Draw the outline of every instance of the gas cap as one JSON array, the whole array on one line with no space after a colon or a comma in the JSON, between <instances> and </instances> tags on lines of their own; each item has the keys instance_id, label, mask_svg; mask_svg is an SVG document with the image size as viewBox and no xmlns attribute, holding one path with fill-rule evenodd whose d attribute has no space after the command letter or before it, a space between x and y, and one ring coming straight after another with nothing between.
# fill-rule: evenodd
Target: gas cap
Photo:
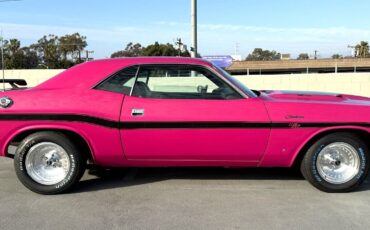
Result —
<instances>
[{"instance_id":1,"label":"gas cap","mask_svg":"<svg viewBox=\"0 0 370 230\"><path fill-rule=\"evenodd\" d=\"M7 97L4 97L0 98L0 107L4 108L8 108L9 107L13 104L13 100L11 98Z\"/></svg>"}]
</instances>

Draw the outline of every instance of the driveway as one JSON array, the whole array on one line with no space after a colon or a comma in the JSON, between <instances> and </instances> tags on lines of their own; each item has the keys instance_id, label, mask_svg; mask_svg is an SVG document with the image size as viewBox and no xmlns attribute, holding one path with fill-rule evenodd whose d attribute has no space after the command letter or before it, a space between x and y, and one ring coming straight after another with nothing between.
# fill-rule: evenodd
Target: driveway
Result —
<instances>
[{"instance_id":1,"label":"driveway","mask_svg":"<svg viewBox=\"0 0 370 230\"><path fill-rule=\"evenodd\" d=\"M112 173L109 177L101 179L86 173L81 183L69 194L50 196L38 195L27 190L17 179L13 169L13 163L11 159L0 158L0 229L155 229L303 229L368 229L370 224L370 185L369 180L356 192L345 194L329 194L321 192L314 188L293 170L283 169L230 169L178 168L130 170L123 175Z\"/></svg>"}]
</instances>

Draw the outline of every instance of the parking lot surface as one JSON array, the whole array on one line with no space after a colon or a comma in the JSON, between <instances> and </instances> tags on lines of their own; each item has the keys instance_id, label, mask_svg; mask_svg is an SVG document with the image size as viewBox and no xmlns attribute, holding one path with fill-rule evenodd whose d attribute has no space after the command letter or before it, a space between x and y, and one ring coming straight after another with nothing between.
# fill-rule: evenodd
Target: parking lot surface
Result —
<instances>
[{"instance_id":1,"label":"parking lot surface","mask_svg":"<svg viewBox=\"0 0 370 230\"><path fill-rule=\"evenodd\" d=\"M0 158L0 229L148 229L368 229L370 225L370 184L368 179L359 191L345 194L326 194L314 188L295 171L286 169L262 169L176 168L154 169L134 169L122 174L115 173L103 179L86 173L79 185L69 194L50 196L39 195L29 191L17 180L11 159Z\"/></svg>"}]
</instances>

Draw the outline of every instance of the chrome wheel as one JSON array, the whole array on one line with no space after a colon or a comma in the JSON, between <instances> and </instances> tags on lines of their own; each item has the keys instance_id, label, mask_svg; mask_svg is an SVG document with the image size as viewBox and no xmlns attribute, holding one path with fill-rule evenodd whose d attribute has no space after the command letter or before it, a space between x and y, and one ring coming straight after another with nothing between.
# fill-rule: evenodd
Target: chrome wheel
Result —
<instances>
[{"instance_id":1,"label":"chrome wheel","mask_svg":"<svg viewBox=\"0 0 370 230\"><path fill-rule=\"evenodd\" d=\"M319 175L326 181L333 184L343 184L351 180L359 173L360 167L360 159L359 154L355 148L351 145L347 143L341 142L337 142L329 145L322 149L318 155L317 158L316 164Z\"/></svg>"},{"instance_id":2,"label":"chrome wheel","mask_svg":"<svg viewBox=\"0 0 370 230\"><path fill-rule=\"evenodd\" d=\"M28 175L36 182L43 185L53 185L58 183L62 181L66 178L71 167L70 159L65 149L59 145L51 142L41 142L31 147L28 152L26 156L25 163L26 170Z\"/></svg>"}]
</instances>

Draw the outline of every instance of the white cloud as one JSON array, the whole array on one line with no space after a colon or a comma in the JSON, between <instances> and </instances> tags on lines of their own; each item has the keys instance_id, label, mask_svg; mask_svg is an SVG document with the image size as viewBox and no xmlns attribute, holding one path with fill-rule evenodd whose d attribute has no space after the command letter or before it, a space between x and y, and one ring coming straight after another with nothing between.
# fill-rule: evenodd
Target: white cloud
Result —
<instances>
[{"instance_id":1,"label":"white cloud","mask_svg":"<svg viewBox=\"0 0 370 230\"><path fill-rule=\"evenodd\" d=\"M252 40L269 41L273 42L280 41L290 42L313 41L329 42L335 40L343 39L352 40L355 38L365 39L370 38L370 29L359 29L343 27L339 27L317 28L313 27L309 28L279 27L250 26L246 25L230 24L198 24L199 30L208 33L212 32L215 33L222 33L222 36L226 36L232 32L234 37L244 35L250 37ZM156 24L177 27L183 26L185 27L189 27L190 23L184 23L169 21L170 22L161 21Z\"/></svg>"},{"instance_id":2,"label":"white cloud","mask_svg":"<svg viewBox=\"0 0 370 230\"><path fill-rule=\"evenodd\" d=\"M198 35L200 52L204 54L234 54L235 44L239 44L239 52L243 55L247 55L256 47L276 50L282 52L290 53L294 56L302 52L312 53L315 50L319 50L322 57L328 57L335 53L340 53L344 55L351 55L351 50L347 48L347 44L355 44L362 40L370 40L370 29L364 28L332 27L321 28L319 27L278 27L256 26L233 24L205 24L199 23L198 26L199 31ZM191 23L186 23L171 21L161 21L155 23L164 27L189 30Z\"/></svg>"},{"instance_id":3,"label":"white cloud","mask_svg":"<svg viewBox=\"0 0 370 230\"><path fill-rule=\"evenodd\" d=\"M77 32L87 37L88 45L88 49L96 51L94 55L97 58L108 57L113 52L121 49L129 42L139 42L145 45L146 44L156 41L171 42L176 36L171 33L156 33L156 29L151 27L118 26L96 27L85 27L41 25L33 24L27 24L5 23L0 22L0 29L3 30L5 39L14 38L20 39L23 45L29 45L30 43L34 43L44 35L53 34L60 36ZM167 40L167 36L172 38L168 39Z\"/></svg>"},{"instance_id":4,"label":"white cloud","mask_svg":"<svg viewBox=\"0 0 370 230\"><path fill-rule=\"evenodd\" d=\"M229 54L234 53L235 43L239 43L241 54L245 55L249 53L253 48L258 47L296 54L302 52L311 52L315 49L319 49L323 56L327 56L333 53L340 53L349 54L351 50L347 49L347 45L370 39L370 29L364 29L341 27L315 28L281 28L258 26L253 26L234 24L205 24L199 23L199 49L202 54ZM179 37L183 38L184 42L190 45L190 23L171 21L161 21L141 26L110 26L92 25L88 27L74 26L60 26L27 24L5 23L0 23L0 29L3 29L5 38L19 38L25 46L29 43L35 42L44 35L50 34L62 35L77 32L88 37L89 49L95 50L95 57L105 57L110 55L114 51L121 49L129 42L139 42L146 45L155 41L164 42L172 42L175 38Z\"/></svg>"},{"instance_id":5,"label":"white cloud","mask_svg":"<svg viewBox=\"0 0 370 230\"><path fill-rule=\"evenodd\" d=\"M139 28L135 27L109 27L102 29L96 28L74 27L61 26L41 25L24 24L6 23L0 23L0 27L4 32L6 37L15 37L21 39L38 39L44 35L49 34L63 35L70 33L78 32L83 35L88 36L88 40L101 41L105 42L110 41L122 40L121 38L134 33L142 32L143 30Z\"/></svg>"}]
</instances>

